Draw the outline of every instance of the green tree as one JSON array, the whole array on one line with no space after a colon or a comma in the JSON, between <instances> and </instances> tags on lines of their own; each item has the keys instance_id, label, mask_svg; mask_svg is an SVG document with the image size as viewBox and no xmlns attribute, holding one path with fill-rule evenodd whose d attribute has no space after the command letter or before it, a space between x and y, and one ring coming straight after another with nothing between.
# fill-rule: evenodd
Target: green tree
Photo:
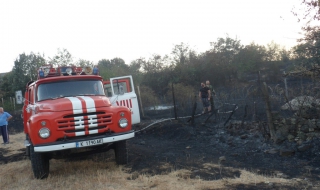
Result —
<instances>
[{"instance_id":1,"label":"green tree","mask_svg":"<svg viewBox=\"0 0 320 190\"><path fill-rule=\"evenodd\" d=\"M216 42L210 42L212 48L204 54L202 59L205 65L205 69L202 73L206 78L210 80L214 87L216 82L220 85L225 83L227 78L230 82L232 78L237 78L237 70L235 64L235 56L238 54L242 47L240 40L230 38L227 34L226 38L218 38ZM207 79L202 79L205 80Z\"/></svg>"},{"instance_id":2,"label":"green tree","mask_svg":"<svg viewBox=\"0 0 320 190\"><path fill-rule=\"evenodd\" d=\"M302 66L309 68L314 66L315 64L319 64L320 62L320 32L319 28L314 30L308 30L310 31L306 32L305 37L303 40L300 41L303 42L293 48L294 56L296 64Z\"/></svg>"},{"instance_id":3,"label":"green tree","mask_svg":"<svg viewBox=\"0 0 320 190\"><path fill-rule=\"evenodd\" d=\"M170 71L168 68L168 56L161 57L160 55L155 54L147 61L145 61L141 60L142 67L143 71L143 78L141 82L142 84L151 88L160 95L163 96L166 92L167 88L166 88L168 83L171 79Z\"/></svg>"},{"instance_id":4,"label":"green tree","mask_svg":"<svg viewBox=\"0 0 320 190\"><path fill-rule=\"evenodd\" d=\"M58 51L56 55L51 58L49 56L49 63L53 65L55 67L67 65L69 65L73 63L73 59L72 56L67 49L62 49L61 51L58 47Z\"/></svg>"},{"instance_id":5,"label":"green tree","mask_svg":"<svg viewBox=\"0 0 320 190\"><path fill-rule=\"evenodd\" d=\"M107 68L112 65L111 64L110 60L104 59L100 60L98 62L98 67L101 68Z\"/></svg>"},{"instance_id":6,"label":"green tree","mask_svg":"<svg viewBox=\"0 0 320 190\"><path fill-rule=\"evenodd\" d=\"M265 46L261 46L252 42L251 44L247 45L239 51L239 53L236 57L235 61L236 67L239 72L239 75L242 76L246 73L255 73L260 70L264 61L266 61L267 54Z\"/></svg>"},{"instance_id":7,"label":"green tree","mask_svg":"<svg viewBox=\"0 0 320 190\"><path fill-rule=\"evenodd\" d=\"M149 73L156 73L160 71L164 68L164 62L165 58L164 60L160 55L157 54L153 54L151 58L146 62L141 62L142 64L143 71Z\"/></svg>"},{"instance_id":8,"label":"green tree","mask_svg":"<svg viewBox=\"0 0 320 190\"><path fill-rule=\"evenodd\" d=\"M182 43L178 45L175 45L173 49L171 54L173 59L174 64L179 65L183 65L187 64L190 51L191 51L188 45L183 43Z\"/></svg>"},{"instance_id":9,"label":"green tree","mask_svg":"<svg viewBox=\"0 0 320 190\"><path fill-rule=\"evenodd\" d=\"M12 87L13 91L20 90L24 90L25 86L28 81L33 81L37 80L38 76L38 71L40 67L46 64L46 60L39 54L34 54L32 51L28 56L24 53L19 55L19 56L20 57L15 60L13 70L12 68L13 78L14 82Z\"/></svg>"},{"instance_id":10,"label":"green tree","mask_svg":"<svg viewBox=\"0 0 320 190\"><path fill-rule=\"evenodd\" d=\"M292 10L293 14L298 17L298 23L302 20L307 21L305 25L302 29L304 33L304 37L298 40L300 44L293 48L294 57L297 65L308 67L314 66L315 64L319 64L320 46L319 41L320 43L320 28L318 23L320 20L320 4L319 0L301 0L301 7L299 7L299 11L295 10Z\"/></svg>"},{"instance_id":11,"label":"green tree","mask_svg":"<svg viewBox=\"0 0 320 190\"><path fill-rule=\"evenodd\" d=\"M107 80L110 78L115 77L128 75L130 74L129 67L122 58L115 58L111 60L109 60L103 59L98 62L98 66L100 71L100 75L106 80Z\"/></svg>"},{"instance_id":12,"label":"green tree","mask_svg":"<svg viewBox=\"0 0 320 190\"><path fill-rule=\"evenodd\" d=\"M12 86L12 85L14 82L13 76L14 76L12 72L10 72L6 74L1 78L0 83L0 91L1 97L6 98L8 98L14 96L14 92Z\"/></svg>"},{"instance_id":13,"label":"green tree","mask_svg":"<svg viewBox=\"0 0 320 190\"><path fill-rule=\"evenodd\" d=\"M310 22L314 20L316 21L320 20L320 4L319 0L302 0L301 3L301 7L297 8L300 10L293 9L292 12L295 16L297 16L299 22L302 20L306 20L309 22L306 24L310 24ZM300 11L303 10L302 12Z\"/></svg>"},{"instance_id":14,"label":"green tree","mask_svg":"<svg viewBox=\"0 0 320 190\"><path fill-rule=\"evenodd\" d=\"M94 66L93 62L89 61L90 60L79 59L76 63L75 65L80 67L89 66L93 67Z\"/></svg>"},{"instance_id":15,"label":"green tree","mask_svg":"<svg viewBox=\"0 0 320 190\"><path fill-rule=\"evenodd\" d=\"M134 80L134 84L139 85L141 84L142 80L143 74L141 70L142 70L142 65L146 62L144 58L141 58L137 59L131 62L129 66L129 71L130 75L132 75Z\"/></svg>"},{"instance_id":16,"label":"green tree","mask_svg":"<svg viewBox=\"0 0 320 190\"><path fill-rule=\"evenodd\" d=\"M171 54L171 60L172 60L169 68L172 70L171 78L172 82L176 83L193 84L196 79L196 71L197 69L195 64L197 61L197 56L195 51L190 48L187 44L182 43L173 47Z\"/></svg>"}]
</instances>

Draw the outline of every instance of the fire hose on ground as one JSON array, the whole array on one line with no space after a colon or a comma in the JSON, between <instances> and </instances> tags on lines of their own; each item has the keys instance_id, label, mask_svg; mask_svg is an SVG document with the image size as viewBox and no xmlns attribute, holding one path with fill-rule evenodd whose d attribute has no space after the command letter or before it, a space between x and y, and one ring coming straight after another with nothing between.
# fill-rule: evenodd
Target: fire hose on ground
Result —
<instances>
[{"instance_id":1,"label":"fire hose on ground","mask_svg":"<svg viewBox=\"0 0 320 190\"><path fill-rule=\"evenodd\" d=\"M225 112L220 111L221 106L213 111L209 112L210 113L211 113L207 118L204 123L206 123L213 114L226 114L231 113L228 118L225 122L224 125L228 124L227 123L231 118L233 114L238 108L239 107L235 104L225 103L221 103L221 101L219 102L223 105L224 104L232 105L234 106L233 110L227 111L223 111ZM145 130L154 125L162 122L175 120L175 118L166 118L164 119L160 119L155 121L143 128L135 131L137 133L141 132L141 131ZM195 101L195 105L194 107L192 116L190 116L176 117L179 119L184 119L189 118L188 122L191 122L189 121L194 119L192 118L198 117L205 114L199 114L195 115L194 113L196 108L196 104L197 104ZM192 122L193 124L193 121Z\"/></svg>"}]
</instances>

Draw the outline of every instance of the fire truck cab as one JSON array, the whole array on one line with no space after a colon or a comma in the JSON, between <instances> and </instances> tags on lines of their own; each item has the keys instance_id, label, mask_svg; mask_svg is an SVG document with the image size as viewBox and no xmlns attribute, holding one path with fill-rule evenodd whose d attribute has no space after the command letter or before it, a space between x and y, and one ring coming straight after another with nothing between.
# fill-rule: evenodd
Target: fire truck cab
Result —
<instances>
[{"instance_id":1,"label":"fire truck cab","mask_svg":"<svg viewBox=\"0 0 320 190\"><path fill-rule=\"evenodd\" d=\"M122 95L118 95L120 87L119 79L110 81L112 92L114 96L108 98L105 93L103 78L99 75L99 71L97 67L84 67L66 66L54 68L50 65L46 65L41 67L38 72L38 77L37 81L32 81L27 84L24 99L23 114L24 132L26 135L25 145L27 154L30 158L32 168L35 178L42 179L48 177L49 173L49 160L53 158L62 158L94 153L104 152L114 148L115 154L115 159L117 164L126 164L128 160L128 156L126 144L127 140L134 137L134 132L132 128L132 110L130 107L130 99L123 99L129 104L117 103ZM134 92L132 78L131 79L129 90L123 94L132 95L130 92ZM112 106L112 101L116 102Z\"/></svg>"}]
</instances>

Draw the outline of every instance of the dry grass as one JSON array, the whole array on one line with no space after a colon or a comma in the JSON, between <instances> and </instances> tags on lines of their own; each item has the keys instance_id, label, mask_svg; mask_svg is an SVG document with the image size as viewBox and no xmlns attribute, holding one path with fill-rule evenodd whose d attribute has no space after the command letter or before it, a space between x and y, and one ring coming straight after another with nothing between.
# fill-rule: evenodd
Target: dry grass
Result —
<instances>
[{"instance_id":1,"label":"dry grass","mask_svg":"<svg viewBox=\"0 0 320 190\"><path fill-rule=\"evenodd\" d=\"M4 148L9 151L2 156L9 156L14 154L21 153L21 150L25 148L24 143L25 138L25 134L23 133L17 133L19 134L9 136L10 140L10 144L3 146L0 148Z\"/></svg>"},{"instance_id":2,"label":"dry grass","mask_svg":"<svg viewBox=\"0 0 320 190\"><path fill-rule=\"evenodd\" d=\"M49 189L47 190L62 189L126 189L130 190L153 189L161 190L170 189L183 189L188 190L199 189L228 189L228 187L239 184L248 184L253 185L261 183L269 183L295 186L296 181L288 179L280 178L277 176L271 176L259 175L254 172L245 170L240 170L241 174L239 177L229 178L225 178L218 180L206 181L202 180L200 176L195 179L190 179L191 171L187 170L177 170L165 175L161 175L149 176L141 173L139 174L135 172L131 173L129 168L118 166L113 161L97 162L90 160L73 161L69 162L62 160L50 160L50 174L48 178L44 180L37 180L33 177L30 160L26 159L24 160L1 165L0 176L1 190L7 190L15 189L19 190L32 189L38 190ZM12 142L8 148L14 153L23 147L24 134L18 134L10 137ZM206 163L198 170L216 170L220 171L222 177L224 170L220 164Z\"/></svg>"}]
</instances>

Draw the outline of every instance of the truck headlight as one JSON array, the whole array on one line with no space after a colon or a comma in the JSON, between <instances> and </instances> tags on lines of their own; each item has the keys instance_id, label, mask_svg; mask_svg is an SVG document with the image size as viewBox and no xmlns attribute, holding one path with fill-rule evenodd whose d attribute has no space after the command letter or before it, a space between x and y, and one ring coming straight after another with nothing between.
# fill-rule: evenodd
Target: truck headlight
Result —
<instances>
[{"instance_id":1,"label":"truck headlight","mask_svg":"<svg viewBox=\"0 0 320 190\"><path fill-rule=\"evenodd\" d=\"M39 131L39 136L44 139L48 138L50 135L50 130L47 128L41 128Z\"/></svg>"},{"instance_id":2,"label":"truck headlight","mask_svg":"<svg viewBox=\"0 0 320 190\"><path fill-rule=\"evenodd\" d=\"M119 121L119 126L122 128L124 128L128 126L128 120L125 118L121 118Z\"/></svg>"}]
</instances>

